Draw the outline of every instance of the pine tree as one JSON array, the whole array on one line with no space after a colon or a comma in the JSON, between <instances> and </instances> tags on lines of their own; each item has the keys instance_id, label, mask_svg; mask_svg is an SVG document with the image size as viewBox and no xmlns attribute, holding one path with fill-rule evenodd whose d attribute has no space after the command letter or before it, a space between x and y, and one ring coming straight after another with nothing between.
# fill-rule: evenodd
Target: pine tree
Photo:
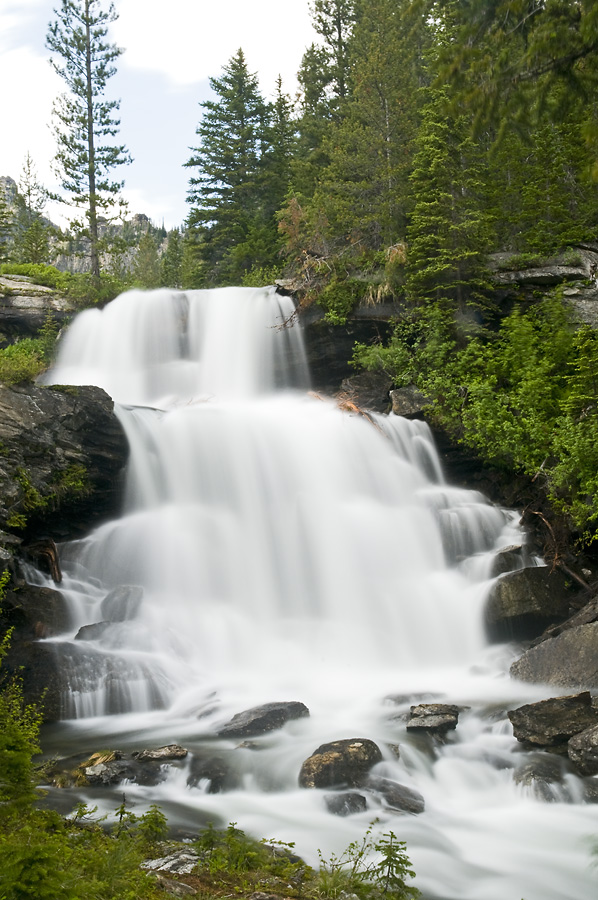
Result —
<instances>
[{"instance_id":1,"label":"pine tree","mask_svg":"<svg viewBox=\"0 0 598 900\"><path fill-rule=\"evenodd\" d=\"M175 228L168 233L166 248L161 260L161 280L163 286L179 290L182 286L183 245L179 230Z\"/></svg>"},{"instance_id":2,"label":"pine tree","mask_svg":"<svg viewBox=\"0 0 598 900\"><path fill-rule=\"evenodd\" d=\"M201 103L204 113L196 131L201 141L185 165L195 171L189 182L188 202L192 205L187 228L201 232L200 251L206 284L237 283L253 264L263 264L253 256L263 254L262 243L268 244L266 233L269 223L265 204L264 159L269 149L269 112L258 86L257 77L249 72L243 52L240 48L226 65L222 77L210 79L210 84L218 99ZM273 249L266 247L266 255Z\"/></svg>"},{"instance_id":3,"label":"pine tree","mask_svg":"<svg viewBox=\"0 0 598 900\"><path fill-rule=\"evenodd\" d=\"M100 238L98 226L99 215L114 206L123 182L113 180L112 170L132 161L125 147L109 142L116 136L120 122L115 116L120 101L103 99L108 80L116 73L114 63L122 53L121 49L106 40L109 25L118 17L112 3L103 9L102 0L61 0L60 10L55 10L56 20L49 25L46 41L48 48L56 55L51 58L52 66L65 82L69 91L57 100L53 110L57 148L56 161L64 190L70 195L75 206L83 209L87 224L83 231L89 241L91 274L97 282L100 276Z\"/></svg>"},{"instance_id":4,"label":"pine tree","mask_svg":"<svg viewBox=\"0 0 598 900\"><path fill-rule=\"evenodd\" d=\"M46 202L50 194L39 181L36 169L30 154L27 152L19 182L17 198L17 216L15 240L15 255L20 262L29 263L47 263L50 255L50 237L53 230L49 222L43 218L43 214Z\"/></svg>"},{"instance_id":5,"label":"pine tree","mask_svg":"<svg viewBox=\"0 0 598 900\"><path fill-rule=\"evenodd\" d=\"M136 283L143 288L150 289L159 287L161 282L161 269L157 243L153 235L148 231L141 238L138 245L133 265L133 276Z\"/></svg>"}]
</instances>

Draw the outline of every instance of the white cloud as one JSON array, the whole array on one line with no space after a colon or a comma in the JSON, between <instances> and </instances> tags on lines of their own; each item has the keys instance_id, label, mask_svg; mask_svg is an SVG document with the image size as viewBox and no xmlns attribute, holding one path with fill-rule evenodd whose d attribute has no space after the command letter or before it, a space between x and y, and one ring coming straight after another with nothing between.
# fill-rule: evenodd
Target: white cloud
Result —
<instances>
[{"instance_id":1,"label":"white cloud","mask_svg":"<svg viewBox=\"0 0 598 900\"><path fill-rule=\"evenodd\" d=\"M244 50L250 70L258 72L262 88L268 95L273 92L276 79L281 74L287 91L295 89L295 78L303 51L314 39L315 35L311 27L308 0L228 0L200 4L187 0L171 0L166 4L161 0L123 0L118 4L119 18L112 29L118 44L126 49L126 66L157 71L168 76L176 84L191 84L219 74L223 66L241 46Z\"/></svg>"}]
</instances>

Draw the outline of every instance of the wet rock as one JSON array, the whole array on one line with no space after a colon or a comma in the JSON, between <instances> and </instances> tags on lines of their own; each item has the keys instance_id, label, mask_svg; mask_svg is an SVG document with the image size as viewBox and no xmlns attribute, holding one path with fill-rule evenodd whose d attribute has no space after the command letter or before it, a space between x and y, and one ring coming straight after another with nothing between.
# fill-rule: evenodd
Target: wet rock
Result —
<instances>
[{"instance_id":1,"label":"wet rock","mask_svg":"<svg viewBox=\"0 0 598 900\"><path fill-rule=\"evenodd\" d=\"M341 396L352 400L358 407L382 413L388 412L390 404L389 397L389 392L393 381L381 372L361 372L343 380L341 384Z\"/></svg>"},{"instance_id":2,"label":"wet rock","mask_svg":"<svg viewBox=\"0 0 598 900\"><path fill-rule=\"evenodd\" d=\"M598 712L593 705L589 690L578 694L544 700L522 706L507 713L512 724L514 735L518 741L544 747L554 747L565 744L572 736L598 724Z\"/></svg>"},{"instance_id":3,"label":"wet rock","mask_svg":"<svg viewBox=\"0 0 598 900\"><path fill-rule=\"evenodd\" d=\"M587 776L598 775L598 720L595 725L589 728L569 739L568 744L568 754L570 759L581 774Z\"/></svg>"},{"instance_id":4,"label":"wet rock","mask_svg":"<svg viewBox=\"0 0 598 900\"><path fill-rule=\"evenodd\" d=\"M22 583L17 590L6 590L2 602L2 619L5 627L14 628L13 642L26 641L53 637L67 630L70 623L69 613L63 596L58 590Z\"/></svg>"},{"instance_id":5,"label":"wet rock","mask_svg":"<svg viewBox=\"0 0 598 900\"><path fill-rule=\"evenodd\" d=\"M417 791L390 779L373 775L369 775L365 783L367 789L380 796L387 805L393 809L414 814L418 814L423 812L425 808L425 802L423 796Z\"/></svg>"},{"instance_id":6,"label":"wet rock","mask_svg":"<svg viewBox=\"0 0 598 900\"><path fill-rule=\"evenodd\" d=\"M127 621L134 618L137 614L143 597L143 590L140 586L132 585L122 585L110 591L102 601L100 609L101 615L104 620L111 622L120 622Z\"/></svg>"},{"instance_id":7,"label":"wet rock","mask_svg":"<svg viewBox=\"0 0 598 900\"><path fill-rule=\"evenodd\" d=\"M9 676L17 675L21 681L25 703L37 705L41 710L45 722L53 722L63 717L64 712L62 705L64 683L57 651L58 644L51 642L24 641L11 643L8 653L2 664L2 668Z\"/></svg>"},{"instance_id":8,"label":"wet rock","mask_svg":"<svg viewBox=\"0 0 598 900\"><path fill-rule=\"evenodd\" d=\"M166 856L155 859L146 860L141 864L141 868L149 871L176 874L180 875L191 874L199 861L199 854L193 850L185 848L184 850L179 850Z\"/></svg>"},{"instance_id":9,"label":"wet rock","mask_svg":"<svg viewBox=\"0 0 598 900\"><path fill-rule=\"evenodd\" d=\"M583 796L584 802L598 804L598 780L594 777L586 777L582 779Z\"/></svg>"},{"instance_id":10,"label":"wet rock","mask_svg":"<svg viewBox=\"0 0 598 900\"><path fill-rule=\"evenodd\" d=\"M39 385L0 386L0 443L3 449L0 461L0 477L3 487L0 496L0 529L10 532L15 530L35 542L42 530L45 537L61 540L79 537L100 521L118 512L121 496L120 477L128 457L128 444L121 425L113 412L114 403L104 391L96 387L46 387Z\"/></svg>"},{"instance_id":11,"label":"wet rock","mask_svg":"<svg viewBox=\"0 0 598 900\"><path fill-rule=\"evenodd\" d=\"M236 789L240 783L239 777L221 757L210 757L206 758L192 757L187 782L188 787L198 787L202 781L207 784L206 792L212 794L224 792Z\"/></svg>"},{"instance_id":12,"label":"wet rock","mask_svg":"<svg viewBox=\"0 0 598 900\"><path fill-rule=\"evenodd\" d=\"M75 636L75 640L93 641L98 640L111 628L111 622L103 621L82 626Z\"/></svg>"},{"instance_id":13,"label":"wet rock","mask_svg":"<svg viewBox=\"0 0 598 900\"><path fill-rule=\"evenodd\" d=\"M326 807L330 813L339 816L344 817L362 812L366 810L367 804L366 798L361 794L356 792L348 791L342 793L330 794L325 797Z\"/></svg>"},{"instance_id":14,"label":"wet rock","mask_svg":"<svg viewBox=\"0 0 598 900\"><path fill-rule=\"evenodd\" d=\"M485 619L489 638L494 641L517 640L524 640L536 637L549 625L563 621L570 615L571 597L566 576L559 570L552 571L547 567L530 567L506 574L499 579L493 587L488 598L485 613Z\"/></svg>"},{"instance_id":15,"label":"wet rock","mask_svg":"<svg viewBox=\"0 0 598 900\"><path fill-rule=\"evenodd\" d=\"M309 710L303 703L295 701L288 702L274 702L255 707L237 714L217 732L218 736L229 738L257 736L283 727L288 721L309 716Z\"/></svg>"},{"instance_id":16,"label":"wet rock","mask_svg":"<svg viewBox=\"0 0 598 900\"><path fill-rule=\"evenodd\" d=\"M171 744L159 748L137 751L132 754L132 758L141 762L150 760L151 761L180 760L186 758L188 754L188 750L180 745L176 744Z\"/></svg>"},{"instance_id":17,"label":"wet rock","mask_svg":"<svg viewBox=\"0 0 598 900\"><path fill-rule=\"evenodd\" d=\"M392 412L396 415L402 416L408 418L422 415L424 410L429 404L429 400L412 384L390 391L390 396L392 407Z\"/></svg>"},{"instance_id":18,"label":"wet rock","mask_svg":"<svg viewBox=\"0 0 598 900\"><path fill-rule=\"evenodd\" d=\"M598 687L598 621L565 630L556 637L545 641L529 649L511 666L510 673L512 677L531 683L545 683L579 690Z\"/></svg>"},{"instance_id":19,"label":"wet rock","mask_svg":"<svg viewBox=\"0 0 598 900\"><path fill-rule=\"evenodd\" d=\"M304 788L318 788L352 786L360 786L372 767L383 759L380 749L373 741L366 739L348 739L327 743L317 748L314 752L302 765L299 775L299 785Z\"/></svg>"},{"instance_id":20,"label":"wet rock","mask_svg":"<svg viewBox=\"0 0 598 900\"><path fill-rule=\"evenodd\" d=\"M532 752L525 755L525 759L513 770L513 779L515 783L531 788L538 798L547 802L553 802L560 799L572 799L564 789L564 776L573 772L573 768L566 758L548 752Z\"/></svg>"},{"instance_id":21,"label":"wet rock","mask_svg":"<svg viewBox=\"0 0 598 900\"><path fill-rule=\"evenodd\" d=\"M501 549L495 554L490 573L490 577L494 578L507 573L511 573L521 568L524 557L524 548L520 545L512 545Z\"/></svg>"},{"instance_id":22,"label":"wet rock","mask_svg":"<svg viewBox=\"0 0 598 900\"><path fill-rule=\"evenodd\" d=\"M434 734L445 735L448 730L452 730L457 727L460 708L456 705L433 703L431 704L420 704L411 707L410 714L406 727L408 731L421 731Z\"/></svg>"}]
</instances>

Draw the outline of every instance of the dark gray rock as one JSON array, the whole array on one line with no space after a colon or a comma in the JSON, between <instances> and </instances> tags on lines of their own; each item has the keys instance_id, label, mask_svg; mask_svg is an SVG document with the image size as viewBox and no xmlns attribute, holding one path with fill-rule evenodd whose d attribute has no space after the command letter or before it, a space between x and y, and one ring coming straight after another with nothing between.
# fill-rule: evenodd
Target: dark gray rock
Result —
<instances>
[{"instance_id":1,"label":"dark gray rock","mask_svg":"<svg viewBox=\"0 0 598 900\"><path fill-rule=\"evenodd\" d=\"M552 571L547 567L531 567L512 572L501 577L492 588L486 605L485 616L486 625L490 639L499 641L510 640L524 640L536 637L549 625L564 621L571 612L571 595L568 582L564 574L559 570Z\"/></svg>"},{"instance_id":2,"label":"dark gray rock","mask_svg":"<svg viewBox=\"0 0 598 900\"><path fill-rule=\"evenodd\" d=\"M111 623L103 621L82 626L75 636L75 640L82 641L93 641L101 639L111 627Z\"/></svg>"},{"instance_id":3,"label":"dark gray rock","mask_svg":"<svg viewBox=\"0 0 598 900\"><path fill-rule=\"evenodd\" d=\"M353 791L348 791L327 795L325 798L326 807L330 813L343 817L359 813L365 811L367 807L367 802L365 797L360 793Z\"/></svg>"},{"instance_id":4,"label":"dark gray rock","mask_svg":"<svg viewBox=\"0 0 598 900\"><path fill-rule=\"evenodd\" d=\"M114 403L105 392L95 387L45 387L38 385L0 386L0 479L3 487L0 497L0 529L36 538L40 532L57 540L79 537L95 524L118 512L121 496L120 477L128 456L128 446L123 430L113 411Z\"/></svg>"},{"instance_id":5,"label":"dark gray rock","mask_svg":"<svg viewBox=\"0 0 598 900\"><path fill-rule=\"evenodd\" d=\"M283 727L288 721L309 716L309 710L303 703L296 701L274 702L255 707L237 714L217 732L218 736L231 738L256 736Z\"/></svg>"},{"instance_id":6,"label":"dark gray rock","mask_svg":"<svg viewBox=\"0 0 598 900\"><path fill-rule=\"evenodd\" d=\"M580 690L587 688L598 688L598 621L565 630L556 637L543 642L525 652L511 667L510 672L511 676L527 682L544 683Z\"/></svg>"},{"instance_id":7,"label":"dark gray rock","mask_svg":"<svg viewBox=\"0 0 598 900\"><path fill-rule=\"evenodd\" d=\"M598 775L598 722L597 720L596 724L569 739L568 744L568 754L570 759L581 774L587 776ZM598 712L596 718L598 719Z\"/></svg>"},{"instance_id":8,"label":"dark gray rock","mask_svg":"<svg viewBox=\"0 0 598 900\"><path fill-rule=\"evenodd\" d=\"M57 636L67 630L70 624L70 618L63 595L57 590L23 583L15 590L6 590L2 602L2 620L5 626L14 628L13 645L18 641L28 641Z\"/></svg>"},{"instance_id":9,"label":"dark gray rock","mask_svg":"<svg viewBox=\"0 0 598 900\"><path fill-rule=\"evenodd\" d=\"M590 691L585 691L578 694L549 699L525 705L509 712L508 716L513 726L514 735L518 741L544 747L555 747L566 743L572 736L598 724L598 711L593 705Z\"/></svg>"},{"instance_id":10,"label":"dark gray rock","mask_svg":"<svg viewBox=\"0 0 598 900\"><path fill-rule=\"evenodd\" d=\"M347 398L354 402L358 407L381 413L388 413L390 405L389 394L392 383L391 379L383 373L377 372L361 372L343 380L341 384L341 398Z\"/></svg>"},{"instance_id":11,"label":"dark gray rock","mask_svg":"<svg viewBox=\"0 0 598 900\"><path fill-rule=\"evenodd\" d=\"M504 548L497 552L492 562L490 577L494 578L504 574L511 573L521 568L524 557L524 548L520 545L513 545Z\"/></svg>"},{"instance_id":12,"label":"dark gray rock","mask_svg":"<svg viewBox=\"0 0 598 900\"><path fill-rule=\"evenodd\" d=\"M378 746L372 740L356 738L331 742L320 746L314 752L302 765L299 776L299 786L305 788L323 788L353 786L360 786L372 767L383 759Z\"/></svg>"},{"instance_id":13,"label":"dark gray rock","mask_svg":"<svg viewBox=\"0 0 598 900\"><path fill-rule=\"evenodd\" d=\"M208 782L207 793L214 794L233 790L239 787L240 779L238 775L223 758L215 756L204 758L194 756L191 761L187 782L188 787L198 787L201 781Z\"/></svg>"},{"instance_id":14,"label":"dark gray rock","mask_svg":"<svg viewBox=\"0 0 598 900\"><path fill-rule=\"evenodd\" d=\"M392 412L397 415L409 418L422 415L424 410L429 404L429 400L412 384L390 391L390 396L392 407Z\"/></svg>"},{"instance_id":15,"label":"dark gray rock","mask_svg":"<svg viewBox=\"0 0 598 900\"><path fill-rule=\"evenodd\" d=\"M429 733L444 735L449 730L457 728L460 707L450 704L430 703L432 704L421 704L411 707L410 714L406 727L408 731L421 731Z\"/></svg>"},{"instance_id":16,"label":"dark gray rock","mask_svg":"<svg viewBox=\"0 0 598 900\"><path fill-rule=\"evenodd\" d=\"M132 585L121 585L108 593L101 603L100 611L103 619L109 622L120 622L127 621L135 617L140 607L143 596L143 590L140 586Z\"/></svg>"},{"instance_id":17,"label":"dark gray rock","mask_svg":"<svg viewBox=\"0 0 598 900\"><path fill-rule=\"evenodd\" d=\"M425 808L425 802L423 796L417 791L390 779L370 774L364 784L368 790L380 796L386 804L393 809L414 814L421 814Z\"/></svg>"}]
</instances>

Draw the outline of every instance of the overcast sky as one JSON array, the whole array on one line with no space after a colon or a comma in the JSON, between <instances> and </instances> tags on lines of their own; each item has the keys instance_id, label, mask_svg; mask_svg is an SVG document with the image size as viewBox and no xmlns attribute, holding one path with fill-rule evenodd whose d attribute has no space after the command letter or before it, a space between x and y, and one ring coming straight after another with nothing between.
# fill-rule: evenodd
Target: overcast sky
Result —
<instances>
[{"instance_id":1,"label":"overcast sky","mask_svg":"<svg viewBox=\"0 0 598 900\"><path fill-rule=\"evenodd\" d=\"M121 99L119 142L125 143L135 161L118 172L126 181L124 194L133 213L146 213L155 224L170 227L181 224L189 209L185 201L189 172L183 166L196 139L195 132L201 113L198 104L210 97L209 76L217 77L238 48L243 47L250 71L258 73L263 94L271 99L279 73L286 93L296 94L296 74L305 48L316 39L310 23L308 0L163 0L115 0L118 18L109 35L124 51L117 63L118 73L108 82L107 99ZM59 0L0 0L0 83L3 89L0 110L0 175L19 180L25 156L29 151L42 184L58 188L50 166L55 148L50 128L53 99L64 90L64 84L50 67L45 41L48 23L54 18L53 9L60 6ZM49 212L56 221L60 210L52 208Z\"/></svg>"}]
</instances>

